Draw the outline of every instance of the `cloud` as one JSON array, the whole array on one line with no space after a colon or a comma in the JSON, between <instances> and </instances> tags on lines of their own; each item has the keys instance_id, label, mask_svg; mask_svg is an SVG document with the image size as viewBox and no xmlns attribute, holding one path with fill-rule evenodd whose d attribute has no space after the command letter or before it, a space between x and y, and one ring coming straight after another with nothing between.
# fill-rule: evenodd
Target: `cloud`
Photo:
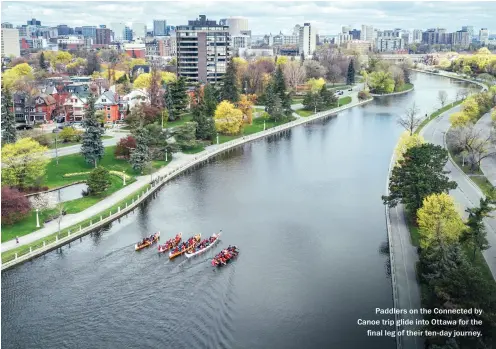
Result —
<instances>
[{"instance_id":1,"label":"cloud","mask_svg":"<svg viewBox=\"0 0 496 349\"><path fill-rule=\"evenodd\" d=\"M452 31L459 30L462 25L472 25L477 29L483 27L496 30L493 23L496 16L496 2L348 2L303 2L299 1L271 2L244 1L240 2L189 1L167 2L104 1L96 2L16 2L2 1L2 20L18 25L23 24L32 16L42 21L42 25L51 25L66 24L70 26L110 24L112 22L143 22L152 29L153 19L165 19L172 25L186 24L188 20L197 18L199 14L205 14L210 19L216 20L232 16L243 16L248 18L253 34L277 33L281 30L289 34L294 26L305 22L318 23L318 31L323 34L334 34L340 31L342 25L351 25L358 30L363 23L382 29L399 28L412 29L416 28L423 29L434 27L442 27Z\"/></svg>"}]
</instances>

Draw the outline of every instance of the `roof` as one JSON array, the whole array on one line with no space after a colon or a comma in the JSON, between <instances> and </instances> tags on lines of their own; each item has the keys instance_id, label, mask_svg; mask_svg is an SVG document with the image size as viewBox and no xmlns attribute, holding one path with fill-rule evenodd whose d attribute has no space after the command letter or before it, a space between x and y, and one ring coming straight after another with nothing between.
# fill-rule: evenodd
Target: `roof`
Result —
<instances>
[{"instance_id":1,"label":"roof","mask_svg":"<svg viewBox=\"0 0 496 349\"><path fill-rule=\"evenodd\" d=\"M98 99L97 103L94 104L96 105L112 105L117 104L116 97L116 96L112 91L108 91L108 90L101 94L101 95ZM102 102L100 101L102 97L105 97L106 101L107 102Z\"/></svg>"},{"instance_id":2,"label":"roof","mask_svg":"<svg viewBox=\"0 0 496 349\"><path fill-rule=\"evenodd\" d=\"M150 66L148 65L135 65L132 70L132 74L134 74L137 70L142 69L144 73L150 73Z\"/></svg>"}]
</instances>

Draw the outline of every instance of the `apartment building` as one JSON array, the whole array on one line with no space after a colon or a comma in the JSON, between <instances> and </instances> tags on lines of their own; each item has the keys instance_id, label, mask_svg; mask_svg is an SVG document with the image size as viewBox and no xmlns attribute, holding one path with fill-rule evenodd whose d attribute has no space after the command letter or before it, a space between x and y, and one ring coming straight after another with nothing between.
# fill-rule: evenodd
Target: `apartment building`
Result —
<instances>
[{"instance_id":1,"label":"apartment building","mask_svg":"<svg viewBox=\"0 0 496 349\"><path fill-rule=\"evenodd\" d=\"M228 61L231 56L229 26L218 25L216 21L208 20L205 15L200 15L198 19L188 21L188 25L181 25L176 27L177 63L177 71L178 75L184 77L190 82L197 82L204 83L209 82L214 83L220 81L225 74Z\"/></svg>"},{"instance_id":2,"label":"apartment building","mask_svg":"<svg viewBox=\"0 0 496 349\"><path fill-rule=\"evenodd\" d=\"M302 53L306 56L310 56L314 53L316 48L317 34L316 28L309 23L305 23L301 28L300 26L299 39L299 48L300 54Z\"/></svg>"},{"instance_id":3,"label":"apartment building","mask_svg":"<svg viewBox=\"0 0 496 349\"><path fill-rule=\"evenodd\" d=\"M167 23L165 19L163 20L153 20L153 35L156 36L166 36L167 34Z\"/></svg>"},{"instance_id":4,"label":"apartment building","mask_svg":"<svg viewBox=\"0 0 496 349\"><path fill-rule=\"evenodd\" d=\"M403 50L405 46L404 41L402 38L398 37L378 37L375 41L375 45L376 49L380 52L393 52L401 50Z\"/></svg>"},{"instance_id":5,"label":"apartment building","mask_svg":"<svg viewBox=\"0 0 496 349\"><path fill-rule=\"evenodd\" d=\"M1 56L8 56L12 55L16 57L20 56L19 30L11 28L1 28Z\"/></svg>"}]
</instances>

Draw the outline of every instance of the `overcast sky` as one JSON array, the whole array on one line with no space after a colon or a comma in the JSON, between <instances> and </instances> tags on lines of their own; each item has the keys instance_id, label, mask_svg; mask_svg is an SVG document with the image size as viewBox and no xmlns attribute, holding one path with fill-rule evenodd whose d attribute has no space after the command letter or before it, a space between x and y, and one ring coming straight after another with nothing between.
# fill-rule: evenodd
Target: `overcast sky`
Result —
<instances>
[{"instance_id":1,"label":"overcast sky","mask_svg":"<svg viewBox=\"0 0 496 349\"><path fill-rule=\"evenodd\" d=\"M87 2L72 1L56 2L45 1L27 2L2 1L2 22L10 22L15 25L24 24L32 17L42 21L42 25L51 25L66 24L70 26L95 25L105 24L109 26L111 22L144 22L151 31L153 19L166 19L168 24L175 25L187 24L188 19L194 19L200 14L206 14L207 18L215 20L232 16L242 16L248 18L250 28L253 34L277 33L281 30L285 33L290 33L295 24L313 23L321 34L337 34L343 25L351 25L359 30L362 23L381 29L403 28L408 29L425 29L433 27L442 27L451 31L460 30L462 25L473 25L477 34L480 27L488 27L491 34L496 32L496 2L321 2L317 1L301 2L259 2L246 0L239 2L184 1L178 2L115 1Z\"/></svg>"}]
</instances>

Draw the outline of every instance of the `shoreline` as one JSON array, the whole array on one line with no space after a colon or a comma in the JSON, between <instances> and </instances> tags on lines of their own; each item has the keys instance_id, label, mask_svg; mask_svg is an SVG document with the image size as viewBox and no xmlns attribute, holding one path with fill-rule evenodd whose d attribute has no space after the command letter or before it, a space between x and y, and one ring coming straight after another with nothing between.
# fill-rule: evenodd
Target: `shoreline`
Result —
<instances>
[{"instance_id":1,"label":"shoreline","mask_svg":"<svg viewBox=\"0 0 496 349\"><path fill-rule=\"evenodd\" d=\"M399 95L408 93L414 90L414 85L412 88L404 91L396 92L385 94L377 94L371 93L369 94L373 97L383 97Z\"/></svg>"},{"instance_id":2,"label":"shoreline","mask_svg":"<svg viewBox=\"0 0 496 349\"><path fill-rule=\"evenodd\" d=\"M125 215L137 208L141 202L145 200L170 180L184 173L193 170L207 162L213 157L239 146L265 137L284 132L296 126L302 125L319 119L328 117L350 108L366 104L374 100L370 99L348 104L342 107L320 112L307 117L298 119L275 127L227 142L211 150L205 150L199 153L190 161L161 176L152 183L147 181L146 186L152 184L141 196L138 194L137 199L133 200L131 204L117 210L114 214L110 214L107 218L103 219L103 215L100 216L100 220L85 228L80 227L78 232L76 228L71 236L70 232L65 238L57 239L53 243L45 244L41 247L29 252L21 256L17 256L12 260L2 263L1 271L6 270L42 255L58 248L103 227ZM3 253L13 249L2 251ZM78 221L75 226L79 225ZM44 238L36 241L44 240Z\"/></svg>"}]
</instances>

